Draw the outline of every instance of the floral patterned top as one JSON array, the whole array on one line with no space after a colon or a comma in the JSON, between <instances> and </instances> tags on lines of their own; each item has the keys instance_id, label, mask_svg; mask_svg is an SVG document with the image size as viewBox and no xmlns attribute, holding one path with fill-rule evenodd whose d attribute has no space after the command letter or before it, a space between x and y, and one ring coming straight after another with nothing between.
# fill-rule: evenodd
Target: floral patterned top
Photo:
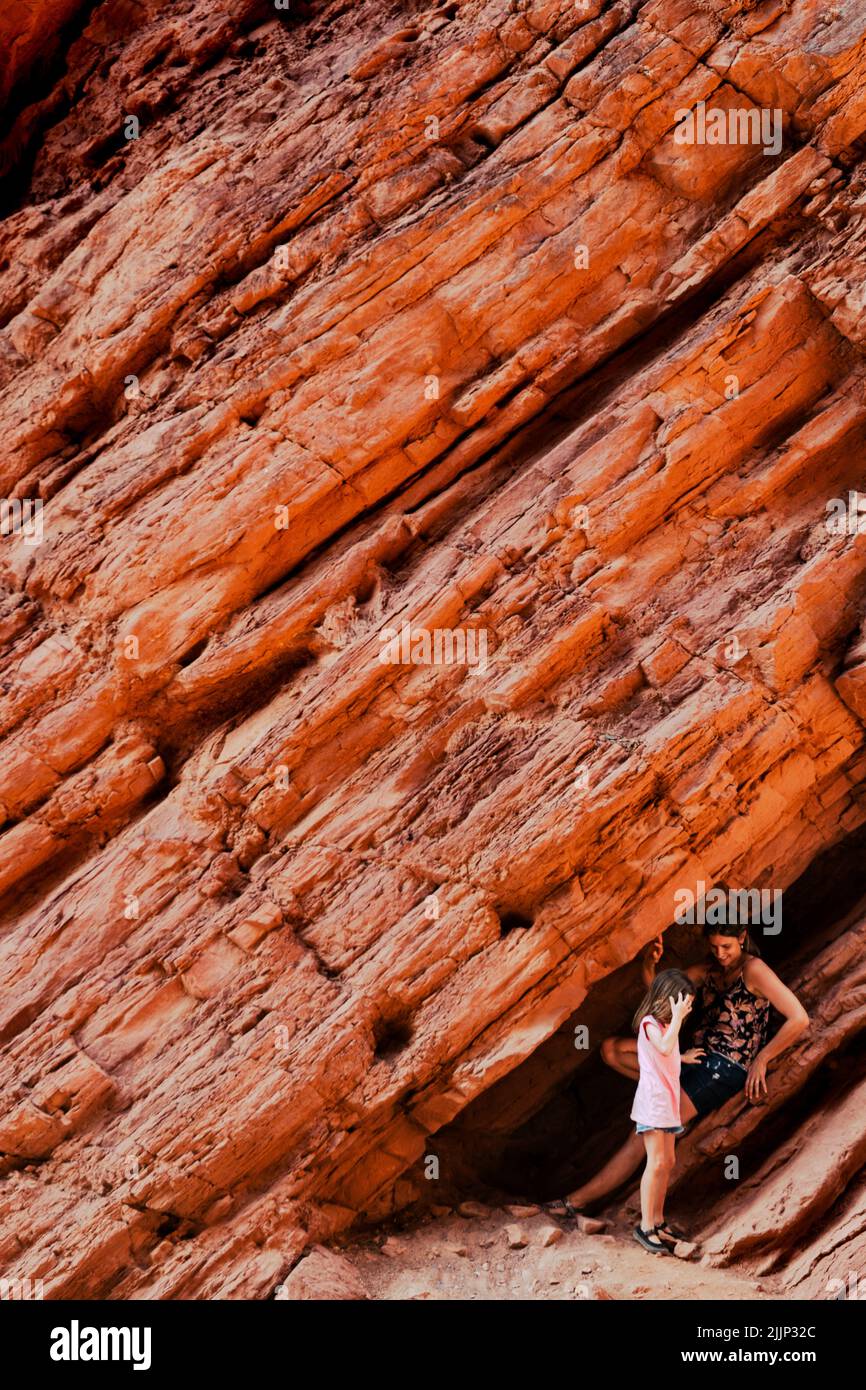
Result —
<instances>
[{"instance_id":1,"label":"floral patterned top","mask_svg":"<svg viewBox=\"0 0 866 1390\"><path fill-rule=\"evenodd\" d=\"M732 982L725 986L722 971L715 962L709 967L699 993L700 1022L694 1033L694 1046L719 1054L747 1069L766 1041L769 1027L771 1005L769 1000L760 998L750 992L744 980L742 968Z\"/></svg>"}]
</instances>

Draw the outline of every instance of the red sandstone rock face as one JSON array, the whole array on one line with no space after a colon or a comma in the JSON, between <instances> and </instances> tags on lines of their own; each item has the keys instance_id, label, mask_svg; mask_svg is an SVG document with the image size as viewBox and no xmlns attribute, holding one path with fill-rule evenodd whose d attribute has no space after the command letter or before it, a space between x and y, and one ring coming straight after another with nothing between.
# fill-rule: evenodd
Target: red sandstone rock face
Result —
<instances>
[{"instance_id":1,"label":"red sandstone rock face","mask_svg":"<svg viewBox=\"0 0 866 1390\"><path fill-rule=\"evenodd\" d=\"M866 823L865 536L827 527L828 503L864 486L866 16L856 1L618 0L311 5L276 18L267 3L7 6L3 163L10 210L0 233L0 496L43 501L43 537L4 536L0 872L3 1081L0 1262L6 1275L44 1279L47 1297L272 1297L306 1247L418 1196L432 1136L564 1030L591 989L670 923L674 888L716 878L788 888L823 851ZM854 1074L833 1108L767 1140L753 1189L710 1207L713 1258L787 1262L799 1293L863 1261L863 1090ZM863 1032L862 919L840 924L803 988L820 1020L773 1093L783 1113L830 1052ZM780 111L783 149L676 143L677 112L699 104ZM382 633L404 626L475 632L474 663L383 663ZM760 1132L767 1113L734 1101L727 1122ZM699 1129L683 1154L693 1173L706 1161Z\"/></svg>"}]
</instances>

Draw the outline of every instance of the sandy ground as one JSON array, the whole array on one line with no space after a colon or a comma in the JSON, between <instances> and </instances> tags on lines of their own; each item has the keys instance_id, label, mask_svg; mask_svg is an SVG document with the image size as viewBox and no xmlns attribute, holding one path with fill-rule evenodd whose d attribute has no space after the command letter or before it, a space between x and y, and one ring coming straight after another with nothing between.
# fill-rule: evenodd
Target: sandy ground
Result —
<instances>
[{"instance_id":1,"label":"sandy ground","mask_svg":"<svg viewBox=\"0 0 866 1390\"><path fill-rule=\"evenodd\" d=\"M728 1269L716 1269L702 1265L699 1248L687 1259L649 1255L632 1237L634 1222L625 1211L607 1221L604 1233L586 1234L571 1221L561 1221L545 1213L517 1217L505 1209L489 1209L487 1216L463 1216L458 1211L382 1226L337 1247L355 1267L371 1298L378 1300L432 1299L437 1300L545 1300L602 1299L741 1300L782 1299L784 1294L771 1277L756 1278ZM527 1244L521 1248L510 1248L506 1227L518 1227Z\"/></svg>"}]
</instances>

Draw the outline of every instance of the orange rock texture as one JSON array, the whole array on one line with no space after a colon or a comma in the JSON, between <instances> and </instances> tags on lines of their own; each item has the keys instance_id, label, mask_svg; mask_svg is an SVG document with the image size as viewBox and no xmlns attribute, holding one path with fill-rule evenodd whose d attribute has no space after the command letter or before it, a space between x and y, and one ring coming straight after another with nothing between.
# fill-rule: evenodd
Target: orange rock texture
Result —
<instances>
[{"instance_id":1,"label":"orange rock texture","mask_svg":"<svg viewBox=\"0 0 866 1390\"><path fill-rule=\"evenodd\" d=\"M674 890L717 879L789 889L829 847L855 842L866 819L866 536L858 531L857 488L865 489L866 9L852 0L490 0L308 3L14 0L0 17L4 219L0 228L0 379L3 689L0 770L0 1045L0 1272L44 1281L46 1298L272 1298L306 1249L420 1198L435 1136L557 1035L567 1038L584 999L671 922ZM710 1116L683 1145L684 1183L747 1130L761 1143L749 1190L708 1200L710 1257L789 1268L792 1290L809 1293L865 1258L864 907L790 947L814 1027L775 1073L768 1107L730 1102L721 1132ZM679 112L703 108L777 119L781 144L679 142ZM835 1092L805 1109L810 1081L840 1047L852 1057ZM523 1119L546 1094L542 1084L522 1097ZM40 535L15 523L26 502Z\"/></svg>"}]
</instances>

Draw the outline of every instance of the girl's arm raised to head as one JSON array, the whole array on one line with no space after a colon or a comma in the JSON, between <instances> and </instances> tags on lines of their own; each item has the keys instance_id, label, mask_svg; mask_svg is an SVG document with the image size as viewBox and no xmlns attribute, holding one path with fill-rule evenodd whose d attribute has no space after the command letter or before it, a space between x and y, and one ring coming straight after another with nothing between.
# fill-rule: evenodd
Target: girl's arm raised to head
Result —
<instances>
[{"instance_id":1,"label":"girl's arm raised to head","mask_svg":"<svg viewBox=\"0 0 866 1390\"><path fill-rule=\"evenodd\" d=\"M665 1046L665 1037L661 1025L658 1020L654 1018L650 1018L647 1022L641 1021L641 1027L645 1029L646 1036L648 1040L656 1050L666 1056L669 1050Z\"/></svg>"},{"instance_id":2,"label":"girl's arm raised to head","mask_svg":"<svg viewBox=\"0 0 866 1390\"><path fill-rule=\"evenodd\" d=\"M672 1020L663 1034L659 1021L653 1018L646 1026L646 1032L648 1039L656 1050L663 1055L670 1055L678 1044L678 1038L682 1022L691 1007L692 996L680 996L680 1003L676 1000L672 1001Z\"/></svg>"}]
</instances>

